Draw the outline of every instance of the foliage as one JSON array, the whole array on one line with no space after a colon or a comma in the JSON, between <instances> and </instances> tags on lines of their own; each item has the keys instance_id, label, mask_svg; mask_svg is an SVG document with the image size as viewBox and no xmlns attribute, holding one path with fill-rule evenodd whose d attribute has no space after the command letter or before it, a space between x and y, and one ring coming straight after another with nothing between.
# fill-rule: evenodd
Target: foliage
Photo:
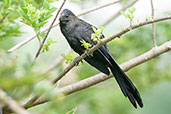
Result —
<instances>
[{"instance_id":1,"label":"foliage","mask_svg":"<svg viewBox=\"0 0 171 114\"><path fill-rule=\"evenodd\" d=\"M104 29L104 27L99 27L101 28L97 29L96 28L92 26L92 28L94 32L91 36L91 39L96 42L99 43L100 43L100 42L102 39L101 40L102 36L103 38L102 33Z\"/></svg>"},{"instance_id":2,"label":"foliage","mask_svg":"<svg viewBox=\"0 0 171 114\"><path fill-rule=\"evenodd\" d=\"M96 42L99 43L100 43L102 39L101 40L102 36L102 33L104 29L104 27L100 27L99 29L96 29L93 25L92 28L94 32L91 36L91 39ZM91 46L92 48L92 45L84 40L80 42L82 43L81 46L83 46L87 51Z\"/></svg>"},{"instance_id":3,"label":"foliage","mask_svg":"<svg viewBox=\"0 0 171 114\"><path fill-rule=\"evenodd\" d=\"M42 16L41 17L38 24L39 24L39 27L43 26L46 22L47 19L50 18L51 13L55 10L57 9L53 7L50 7L49 3L56 1L56 0L23 0L2 0L4 1L0 1L0 41L7 38L12 37L16 37L20 35L22 33L20 29L21 25L19 24L18 23L18 18L21 17L20 14L23 14L20 9L21 9L27 4L28 6L30 2L31 4L35 5L31 7L29 7L30 9L30 11L32 7L34 11L39 11L33 8L36 7L40 7L39 8L44 10L40 12L44 14L42 14L38 16ZM26 17L24 18L30 19L27 17L30 17L31 20L30 14L24 16ZM47 13L45 15L45 12L49 12ZM36 15L34 19L37 17L38 18ZM34 12L36 13L38 14L38 12ZM38 26L37 24L34 26ZM34 22L32 21L31 21L32 23ZM29 20L24 20L27 21Z\"/></svg>"},{"instance_id":4,"label":"foliage","mask_svg":"<svg viewBox=\"0 0 171 114\"><path fill-rule=\"evenodd\" d=\"M17 12L18 8L17 2L15 2L12 0L3 0L5 1L0 1L0 41L7 38L12 37L14 37L20 35L21 31L18 29L20 29L20 25L18 25L16 21L14 20L18 18L19 13Z\"/></svg>"},{"instance_id":5,"label":"foliage","mask_svg":"<svg viewBox=\"0 0 171 114\"><path fill-rule=\"evenodd\" d=\"M33 70L34 66L30 60L28 59L27 63L24 63L22 69L18 70L18 61L19 61L16 56L7 54L7 53L2 50L0 50L0 79L1 77L0 83L0 87L4 90L8 92L11 96L17 98L15 99L21 100L24 98L28 97L28 95L32 93L32 92L36 94L42 93L43 90L41 89L44 88L47 93L47 89L49 94L50 93L55 92L51 89L48 89L51 87L46 85L48 84L42 82L43 84L41 85L45 85L47 86L42 86L38 88L36 84L38 82L43 79L47 77L49 75L42 75L39 70L35 71ZM46 96L49 98L49 95ZM44 92L45 94L45 91Z\"/></svg>"},{"instance_id":6,"label":"foliage","mask_svg":"<svg viewBox=\"0 0 171 114\"><path fill-rule=\"evenodd\" d=\"M78 102L77 105L73 105L70 107L75 106L79 107L77 109L82 108L82 105L86 107L83 107L88 110L91 107L93 107L89 113L107 113L111 114L114 112L121 114L131 114L131 111L134 110L136 114L137 111L132 108L128 101L124 98L114 80L115 79L110 79L110 80L103 82L103 83L91 88L92 89L85 90L82 93L78 94L80 98L79 99L77 95L77 101L73 101L69 103L71 104L77 102ZM134 68L127 72L128 75L137 87L141 93L141 94L145 94L145 90L149 90L150 91L153 86L155 86L162 81L171 81L170 68L171 70L171 63L167 61L170 55L168 52L168 54L156 58ZM112 53L112 54L118 63L122 63L132 58L144 53L152 48L152 38L151 27L143 27L129 33L129 34L122 36L121 39L116 39L108 44L109 49ZM168 23L160 23L156 25L157 29L156 33L158 46L170 39L170 29L171 25L167 22ZM89 77L98 73L100 72L85 62L80 67L78 71L77 70L78 75L77 79L81 80ZM83 101L79 101L85 97L86 96L90 96ZM144 99L144 95L142 95L146 108L146 100ZM146 96L148 97L148 92ZM154 99L154 101L156 100L158 99ZM99 104L103 104L102 106Z\"/></svg>"},{"instance_id":7,"label":"foliage","mask_svg":"<svg viewBox=\"0 0 171 114\"><path fill-rule=\"evenodd\" d=\"M92 45L89 43L88 43L84 40L80 41L82 43L81 46L82 46L86 49L88 50Z\"/></svg>"},{"instance_id":8,"label":"foliage","mask_svg":"<svg viewBox=\"0 0 171 114\"><path fill-rule=\"evenodd\" d=\"M130 27L131 26L134 18L134 15L133 15L136 10L135 8L131 8L131 9L126 10L128 11L121 11L121 14L125 16L125 17L129 19L130 23Z\"/></svg>"},{"instance_id":9,"label":"foliage","mask_svg":"<svg viewBox=\"0 0 171 114\"><path fill-rule=\"evenodd\" d=\"M57 67L55 71L45 75L43 73L51 65L46 61L53 55L49 52L46 57L42 57L37 61L33 63L32 56L35 50L36 49L30 50L31 44L12 54L6 53L6 50L16 43L15 41L19 42L19 36L27 33L22 32L23 23L24 23L34 30L38 37L40 43L47 33L40 34L40 29L45 26L52 16L52 13L56 10L50 3L58 1L59 0L1 0L0 3L0 88L7 92L8 95L20 102L27 99L31 94L38 95L42 95L47 99L51 100L50 102L37 106L35 106L28 111L38 114L80 114L84 113L91 114L111 114L116 113L121 114L144 113L155 112L156 106L162 112L164 108L166 112L170 111L170 104L169 100L170 91L166 90L170 85L171 76L170 73L171 66L170 59L170 53L168 53L136 67L128 72L127 71L128 76L131 76L131 79L137 87L141 93L145 104L145 110L150 107L147 112L143 109L139 110L134 110L128 101L122 94L114 80L115 79L111 79L102 83L92 87L68 96L67 97L63 96L56 98L56 90L54 85L48 81L54 76L58 76L59 72L62 68ZM147 51L152 48L152 37L151 26L146 26L130 32L130 33L121 37L121 39L116 39L108 44L110 50L118 63L122 63ZM96 74L100 72L85 62L76 68L76 74L69 75L69 81L75 82ZM165 23L164 22L156 24L156 30L157 44L159 45L169 40L170 40L171 32L170 33L171 26L169 22ZM92 35L92 39L98 43L100 43L102 34L104 28L93 29L95 33ZM130 9L122 13L129 21L133 21L135 9ZM62 55L66 60L68 64L74 61L75 56L74 52L69 52L67 55ZM48 39L43 48L42 52L48 51L50 45L57 42L48 37ZM88 50L92 45L88 43L82 40L82 45ZM54 48L55 54L59 55L58 51L60 50L64 51L63 46L58 49ZM66 81L61 80L60 87L69 83L67 78ZM166 80L168 84L162 87L157 85L162 82L165 83ZM155 92L150 90L155 86ZM27 53L28 49L31 53ZM164 93L166 97L162 97ZM28 54L27 58L24 57Z\"/></svg>"},{"instance_id":10,"label":"foliage","mask_svg":"<svg viewBox=\"0 0 171 114\"><path fill-rule=\"evenodd\" d=\"M46 24L48 19L51 17L52 17L52 13L56 10L56 8L49 5L49 3L45 0L42 7L39 9L38 9L31 4L29 4L26 2L23 7L22 5L20 8L21 10L21 15L22 21L20 21L32 27L34 30L36 34L39 41L40 44L41 42L41 40L45 37L41 37L45 35L41 35L40 29ZM52 41L52 38L51 40L47 42L48 43L50 44L47 44L43 47L45 49L41 52L47 51L49 50L49 46L52 42L53 43L56 41Z\"/></svg>"},{"instance_id":11,"label":"foliage","mask_svg":"<svg viewBox=\"0 0 171 114\"><path fill-rule=\"evenodd\" d=\"M67 64L71 64L74 60L75 54L73 51L69 51L68 54L62 54L62 55L65 59Z\"/></svg>"},{"instance_id":12,"label":"foliage","mask_svg":"<svg viewBox=\"0 0 171 114\"><path fill-rule=\"evenodd\" d=\"M51 38L48 38L42 49L42 52L49 51L49 46L54 43L57 43L57 41L55 41Z\"/></svg>"}]
</instances>

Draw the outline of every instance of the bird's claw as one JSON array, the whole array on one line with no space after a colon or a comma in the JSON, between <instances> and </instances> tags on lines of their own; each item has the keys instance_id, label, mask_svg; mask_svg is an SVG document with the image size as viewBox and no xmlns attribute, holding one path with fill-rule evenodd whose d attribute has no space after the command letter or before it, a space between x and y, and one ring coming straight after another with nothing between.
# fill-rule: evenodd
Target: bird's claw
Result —
<instances>
[{"instance_id":1,"label":"bird's claw","mask_svg":"<svg viewBox=\"0 0 171 114\"><path fill-rule=\"evenodd\" d=\"M74 62L75 66L78 66L79 65L79 61L78 63L77 61L79 57L76 57L73 62ZM83 63L82 59L80 62Z\"/></svg>"},{"instance_id":2,"label":"bird's claw","mask_svg":"<svg viewBox=\"0 0 171 114\"><path fill-rule=\"evenodd\" d=\"M85 50L85 53L87 57L90 57L89 53L88 55L88 50Z\"/></svg>"}]
</instances>

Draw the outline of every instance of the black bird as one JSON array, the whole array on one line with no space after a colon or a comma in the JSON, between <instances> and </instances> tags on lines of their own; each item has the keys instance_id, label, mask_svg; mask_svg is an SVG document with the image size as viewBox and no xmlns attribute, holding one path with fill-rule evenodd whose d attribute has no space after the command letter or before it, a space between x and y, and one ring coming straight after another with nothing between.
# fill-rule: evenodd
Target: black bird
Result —
<instances>
[{"instance_id":1,"label":"black bird","mask_svg":"<svg viewBox=\"0 0 171 114\"><path fill-rule=\"evenodd\" d=\"M115 61L106 45L105 45L94 51L93 56L87 56L85 59L89 64L93 66L100 71L108 75L110 74L109 68L113 74L123 93L125 97L129 97L128 98L135 108L137 108L137 106L136 102L138 103L140 107L143 107L143 103L140 95L138 91L134 85L128 77L121 69L117 63ZM89 43L93 46L94 45L98 43L94 41L91 38L91 34L95 33L94 32L92 28L92 26L94 27L94 26L80 19L75 16L70 10L66 9L64 9L61 13L59 20L60 20L60 27L61 31L65 37L71 47L74 51L80 55L84 53L86 49L80 44L83 44L79 41L83 41L83 40ZM104 38L103 34L100 38Z\"/></svg>"}]
</instances>

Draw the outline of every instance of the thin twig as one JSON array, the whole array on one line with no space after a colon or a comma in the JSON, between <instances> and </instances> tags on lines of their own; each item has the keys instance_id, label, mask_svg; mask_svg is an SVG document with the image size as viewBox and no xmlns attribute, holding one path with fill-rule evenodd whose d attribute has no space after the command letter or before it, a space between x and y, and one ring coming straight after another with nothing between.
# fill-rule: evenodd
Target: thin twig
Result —
<instances>
[{"instance_id":1,"label":"thin twig","mask_svg":"<svg viewBox=\"0 0 171 114\"><path fill-rule=\"evenodd\" d=\"M44 39L43 40L37 53L36 54L35 59L38 57L45 42L49 34L51 29L52 29L53 25L55 22L59 14L59 13L64 5L66 1L67 0L63 0L63 2L60 7L59 10L58 10L56 15L49 28Z\"/></svg>"},{"instance_id":2,"label":"thin twig","mask_svg":"<svg viewBox=\"0 0 171 114\"><path fill-rule=\"evenodd\" d=\"M49 73L50 72L63 62L65 59L61 57L59 58L53 62L53 63L46 71L42 73L43 75ZM31 104L36 101L39 97L40 96L31 95L27 100L23 102L24 106L30 105ZM59 86L59 83L58 84Z\"/></svg>"},{"instance_id":3,"label":"thin twig","mask_svg":"<svg viewBox=\"0 0 171 114\"><path fill-rule=\"evenodd\" d=\"M65 59L64 58L60 56L58 59L53 62L53 64L51 64L48 68L43 74L46 74L50 72L54 69L59 65L64 62Z\"/></svg>"},{"instance_id":4,"label":"thin twig","mask_svg":"<svg viewBox=\"0 0 171 114\"><path fill-rule=\"evenodd\" d=\"M15 51L23 46L32 40L36 38L36 35L31 35L33 36L30 36L24 40L20 42L13 47L8 50L8 51L6 52L11 53ZM107 3L104 4L99 6L96 6L96 7L86 10L85 10L78 14L77 16L81 16L89 13L100 9L101 8L103 8L108 6L110 5L106 5ZM45 28L40 32L42 33L46 32L49 28ZM59 22L55 24L54 23L53 28L59 25ZM110 3L112 3L111 1Z\"/></svg>"},{"instance_id":5,"label":"thin twig","mask_svg":"<svg viewBox=\"0 0 171 114\"><path fill-rule=\"evenodd\" d=\"M34 35L28 37L24 40L20 42L13 47L8 50L8 51L6 52L11 53L15 51L23 46L28 43L32 40L36 38L36 34L32 34ZM45 32L44 30L42 33Z\"/></svg>"},{"instance_id":6,"label":"thin twig","mask_svg":"<svg viewBox=\"0 0 171 114\"><path fill-rule=\"evenodd\" d=\"M35 95L30 96L23 104L26 107L32 105L39 98L39 96L35 96ZM55 62L55 63L50 67L43 74L46 74L49 73L50 71L53 70L55 67L64 61L64 58L61 58ZM52 81L53 84L55 84L56 82ZM61 80L58 78L58 82ZM61 78L64 76L61 76ZM59 84L59 83L58 83Z\"/></svg>"},{"instance_id":7,"label":"thin twig","mask_svg":"<svg viewBox=\"0 0 171 114\"><path fill-rule=\"evenodd\" d=\"M104 21L100 26L105 26L109 24L109 23L120 15L122 14L119 12L124 11L128 8L134 5L138 0L133 0L131 1L125 5L118 11L113 15Z\"/></svg>"},{"instance_id":8,"label":"thin twig","mask_svg":"<svg viewBox=\"0 0 171 114\"><path fill-rule=\"evenodd\" d=\"M92 12L103 8L117 3L121 1L122 0L113 0L115 1L111 1L102 5L97 6L90 9L85 10L81 13L76 16L81 16L87 14L87 13L91 13Z\"/></svg>"},{"instance_id":9,"label":"thin twig","mask_svg":"<svg viewBox=\"0 0 171 114\"><path fill-rule=\"evenodd\" d=\"M25 110L21 105L20 107L20 104L13 99L11 97L7 96L6 92L1 89L0 90L0 101L6 105L14 112L17 114L31 114L29 112Z\"/></svg>"},{"instance_id":10,"label":"thin twig","mask_svg":"<svg viewBox=\"0 0 171 114\"><path fill-rule=\"evenodd\" d=\"M86 54L88 53L89 55L90 54L96 50L97 49L101 47L101 46L114 39L121 36L126 33L129 32L129 31L145 25L155 23L157 22L166 20L171 19L171 16L167 16L169 17L165 17L153 20L148 21L141 23L137 24L139 25L134 25L130 27L129 27L122 31L117 34L114 35L110 37L105 39L105 40L102 41L98 44L94 46L89 50L85 53L84 53L80 56L72 63L57 76L52 82L55 83L59 80L67 73L75 66L75 62L78 63L82 60L88 55Z\"/></svg>"},{"instance_id":11,"label":"thin twig","mask_svg":"<svg viewBox=\"0 0 171 114\"><path fill-rule=\"evenodd\" d=\"M153 38L153 47L156 47L157 46L156 41L155 27L155 24L152 24ZM155 17L154 13L154 9L153 0L151 0L151 7L152 15L152 19L156 18Z\"/></svg>"},{"instance_id":12,"label":"thin twig","mask_svg":"<svg viewBox=\"0 0 171 114\"><path fill-rule=\"evenodd\" d=\"M9 13L6 13L2 18L0 21L0 23L4 23L3 22L7 17Z\"/></svg>"},{"instance_id":13,"label":"thin twig","mask_svg":"<svg viewBox=\"0 0 171 114\"><path fill-rule=\"evenodd\" d=\"M50 72L58 66L63 63L65 59L63 58L65 57L60 56L58 57L57 58L57 59L53 61L43 74L46 74ZM68 50L66 51L63 53L68 52Z\"/></svg>"},{"instance_id":14,"label":"thin twig","mask_svg":"<svg viewBox=\"0 0 171 114\"><path fill-rule=\"evenodd\" d=\"M43 40L43 41L36 55L35 60L37 58L40 53L41 50L45 42L45 40L46 40L48 35L50 31L53 26L53 25L59 14L59 13L64 5L66 1L67 0L64 0L59 9L53 21L50 26L44 39ZM44 74L48 73L60 63L63 61L62 58L61 60L56 62L50 67L48 67L50 68L43 73ZM25 105L29 105L31 103L29 101L36 101L38 97L39 96L33 96L35 95L31 96L29 99L28 102L25 103ZM33 38L35 37L30 37Z\"/></svg>"},{"instance_id":15,"label":"thin twig","mask_svg":"<svg viewBox=\"0 0 171 114\"><path fill-rule=\"evenodd\" d=\"M100 41L102 42L96 45L88 51L88 52L81 55L76 61L77 63L79 62L87 56L87 53L89 54L91 53L103 45L112 40L118 37L119 37L124 34L130 31L131 30L132 30L145 25L150 24L157 22L158 22L171 19L171 16L167 16L169 17L165 17L153 20L149 21L151 20L141 23L137 24L139 25L134 25L122 31L117 34L105 39L106 40ZM36 96L34 96L29 99L31 100L28 100L25 104L24 102L23 106L28 108L29 107L30 107L34 105L33 102L37 100L38 97ZM65 74L72 69L75 65L76 64L72 63L64 70L63 74ZM55 80L54 78L53 82L57 82L58 80ZM57 79L59 77L55 78Z\"/></svg>"},{"instance_id":16,"label":"thin twig","mask_svg":"<svg viewBox=\"0 0 171 114\"><path fill-rule=\"evenodd\" d=\"M150 24L157 22L166 20L171 19L171 16L167 16L169 17L165 17L153 20L150 21L150 20L139 24L137 25L132 26L122 31L117 34L105 39L106 40L100 41L102 42L98 44L91 48L88 52L83 54L80 56L72 63L65 69L53 80L52 79L52 83L56 83L58 81L67 73L75 66L75 62L76 62L77 64L78 63L82 60L87 56L87 53L90 54L103 45L112 40L118 37L119 37L124 34L130 31L131 30L132 30L145 25ZM38 97L36 96L34 96L29 99L31 100L29 100L25 103L24 107L26 107L30 105L38 99Z\"/></svg>"},{"instance_id":17,"label":"thin twig","mask_svg":"<svg viewBox=\"0 0 171 114\"><path fill-rule=\"evenodd\" d=\"M80 81L73 84L71 84L62 88L58 89L56 89L56 95L57 97L63 95L67 95L73 93L74 93L81 90L89 87L99 83L108 79L114 76L112 74L109 76L108 76L102 73L99 73L99 74L92 76L86 79ZM171 50L171 41L169 41L165 43L158 47L153 48L149 51L143 54L128 61L120 65L121 69L126 72L127 71L134 67L139 65L158 56L167 52ZM47 102L48 100L41 97L41 98L36 101L33 105L27 106L24 108L29 108L33 106L41 104Z\"/></svg>"}]
</instances>

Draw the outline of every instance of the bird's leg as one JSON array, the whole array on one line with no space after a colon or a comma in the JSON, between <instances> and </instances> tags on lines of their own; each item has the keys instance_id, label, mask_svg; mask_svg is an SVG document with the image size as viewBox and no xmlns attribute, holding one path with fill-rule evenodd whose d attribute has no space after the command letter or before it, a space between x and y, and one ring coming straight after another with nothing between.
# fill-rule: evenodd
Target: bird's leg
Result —
<instances>
[{"instance_id":1,"label":"bird's leg","mask_svg":"<svg viewBox=\"0 0 171 114\"><path fill-rule=\"evenodd\" d=\"M79 65L79 61L78 63L77 61L79 57L76 57L73 62L74 62L75 66L78 66ZM82 59L80 62L83 63Z\"/></svg>"},{"instance_id":2,"label":"bird's leg","mask_svg":"<svg viewBox=\"0 0 171 114\"><path fill-rule=\"evenodd\" d=\"M89 49L88 49L84 51L86 52L85 53L87 57L91 57L90 53L89 55L88 53Z\"/></svg>"}]
</instances>

